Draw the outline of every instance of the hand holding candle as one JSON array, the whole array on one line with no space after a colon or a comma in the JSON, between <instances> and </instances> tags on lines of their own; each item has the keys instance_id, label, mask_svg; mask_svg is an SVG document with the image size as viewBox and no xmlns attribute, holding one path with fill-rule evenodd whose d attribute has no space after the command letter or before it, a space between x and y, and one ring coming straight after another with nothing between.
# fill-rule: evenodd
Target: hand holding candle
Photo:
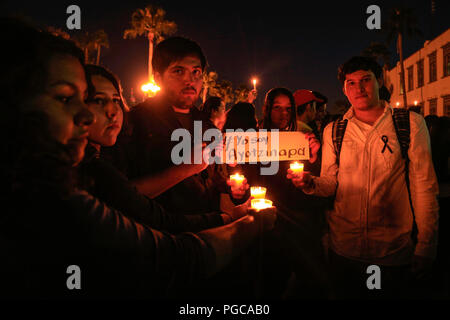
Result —
<instances>
[{"instance_id":1,"label":"hand holding candle","mask_svg":"<svg viewBox=\"0 0 450 320\"><path fill-rule=\"evenodd\" d=\"M296 161L290 164L290 168L295 174L299 174L303 173L304 169L304 164Z\"/></svg>"},{"instance_id":2,"label":"hand holding candle","mask_svg":"<svg viewBox=\"0 0 450 320\"><path fill-rule=\"evenodd\" d=\"M260 224L263 230L270 230L274 227L276 219L276 215L277 211L276 207L272 205L272 201L265 199L251 199L251 206L248 210L249 214L253 216Z\"/></svg>"},{"instance_id":3,"label":"hand holding candle","mask_svg":"<svg viewBox=\"0 0 450 320\"><path fill-rule=\"evenodd\" d=\"M257 211L261 211L259 210L266 209L272 207L272 201L267 199L252 199L251 202L251 208L256 210Z\"/></svg>"},{"instance_id":4,"label":"hand holding candle","mask_svg":"<svg viewBox=\"0 0 450 320\"><path fill-rule=\"evenodd\" d=\"M303 164L297 163L295 162L290 165L290 169L288 169L288 171L287 178L291 180L296 187L304 189L305 188L309 189L313 188L313 179L309 172L304 171L303 168Z\"/></svg>"},{"instance_id":5,"label":"hand holding candle","mask_svg":"<svg viewBox=\"0 0 450 320\"><path fill-rule=\"evenodd\" d=\"M233 175L230 175L230 179L226 182L231 188L231 196L235 199L242 199L245 195L246 191L249 187L246 180L245 176L241 175L237 173Z\"/></svg>"}]
</instances>

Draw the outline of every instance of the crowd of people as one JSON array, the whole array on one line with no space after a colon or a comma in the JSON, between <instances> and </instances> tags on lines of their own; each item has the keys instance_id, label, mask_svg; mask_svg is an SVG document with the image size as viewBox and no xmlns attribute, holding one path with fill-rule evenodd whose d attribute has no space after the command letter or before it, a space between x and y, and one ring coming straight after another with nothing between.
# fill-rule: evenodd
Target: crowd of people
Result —
<instances>
[{"instance_id":1,"label":"crowd of people","mask_svg":"<svg viewBox=\"0 0 450 320\"><path fill-rule=\"evenodd\" d=\"M196 298L200 299L245 298L295 299L392 298L426 297L429 287L421 285L419 294L410 287L431 277L438 249L438 182L434 168L439 165L433 147L434 135L441 137L436 120L427 122L415 112L396 112L379 93L383 81L380 66L370 58L353 57L339 68L338 77L351 106L344 116L332 116L326 111L327 97L317 91L301 89L294 92L284 87L272 88L265 96L262 119L257 119L253 101L257 92L252 92L248 101L237 103L227 111L221 98L210 96L200 108L196 107L202 88L207 59L200 46L192 40L181 37L168 38L156 46L152 63L155 80L162 90L155 96L130 108L124 98L120 79L103 66L84 64L83 52L72 42L13 19L1 18L0 34L8 49L1 63L1 102L5 114L1 118L5 138L2 142L3 209L0 218L2 255L0 297L5 298ZM304 161L304 173L291 171L288 161L279 161L279 171L273 175L260 175L261 163L219 164L206 161L174 164L171 153L177 143L171 139L174 130L183 129L194 134L194 121L201 121L202 129L260 129L303 132L308 142L310 158ZM250 186L264 186L274 206L257 211L251 207ZM381 289L367 287L367 268L373 264L381 269ZM74 264L81 270L81 286L75 289L68 287L68 268ZM246 176L239 186L228 178L238 171ZM192 150L205 148L201 141L192 145Z\"/></svg>"}]
</instances>

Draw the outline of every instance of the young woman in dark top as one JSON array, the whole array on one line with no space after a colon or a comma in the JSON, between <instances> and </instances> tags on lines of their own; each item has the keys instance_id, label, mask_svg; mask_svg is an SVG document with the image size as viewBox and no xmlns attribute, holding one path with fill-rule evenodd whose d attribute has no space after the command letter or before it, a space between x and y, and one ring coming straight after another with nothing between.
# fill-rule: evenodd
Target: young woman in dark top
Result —
<instances>
[{"instance_id":1,"label":"young woman in dark top","mask_svg":"<svg viewBox=\"0 0 450 320\"><path fill-rule=\"evenodd\" d=\"M85 188L91 193L109 206L118 210L142 223L159 230L164 230L174 233L185 231L197 232L209 228L220 226L240 218L242 213L238 210L231 211L227 214L215 213L196 215L183 215L170 213L164 210L159 204L137 191L136 187L129 182L127 178L108 161L102 158L101 148L114 145L127 115L128 108L122 94L122 89L119 81L116 76L103 67L95 65L87 65L85 69L88 82L88 99L87 103L96 118L96 122L89 126L89 141L84 159L79 168L84 181Z\"/></svg>"},{"instance_id":2,"label":"young woman in dark top","mask_svg":"<svg viewBox=\"0 0 450 320\"><path fill-rule=\"evenodd\" d=\"M200 279L210 276L222 268L258 236L259 222L265 230L271 228L275 219L274 209L269 209L254 215L248 215L226 226L210 229L197 233L184 233L176 236L152 229L107 206L88 193L75 187L73 169L83 158L89 127L95 119L84 102L87 97L87 87L83 65L83 53L73 43L9 19L0 19L0 37L8 49L0 62L0 102L4 113L0 119L0 131L6 139L1 140L1 161L2 204L4 208L0 217L0 238L2 259L0 274L4 275L0 289L2 297L56 298L117 297L164 297L171 293L171 289L179 283L193 285ZM74 264L81 270L79 282L70 277Z\"/></svg>"},{"instance_id":3,"label":"young woman in dark top","mask_svg":"<svg viewBox=\"0 0 450 320\"><path fill-rule=\"evenodd\" d=\"M279 259L275 258L268 253L269 258L265 260L265 270L277 270L278 278L268 277L267 283L269 295L279 293L286 289L286 282L290 272L295 271L291 275L289 285L301 283L295 287L295 292L283 293L294 296L306 294L311 296L328 294L324 288L327 280L324 276L321 243L324 215L323 200L297 191L289 185L289 180L286 176L290 165L290 161L280 161L277 174L261 176L263 186L267 187L266 197L274 201L279 209L279 217L275 229L267 235L272 240L264 242L272 245L266 249ZM266 95L263 110L263 116L262 127L267 130L276 129L283 131L296 131L296 119L295 102L292 92L286 88L278 87L270 90ZM305 134L309 141L311 160L303 161L306 172L317 169L314 165L320 145L313 134ZM298 282L294 281L296 276Z\"/></svg>"}]
</instances>

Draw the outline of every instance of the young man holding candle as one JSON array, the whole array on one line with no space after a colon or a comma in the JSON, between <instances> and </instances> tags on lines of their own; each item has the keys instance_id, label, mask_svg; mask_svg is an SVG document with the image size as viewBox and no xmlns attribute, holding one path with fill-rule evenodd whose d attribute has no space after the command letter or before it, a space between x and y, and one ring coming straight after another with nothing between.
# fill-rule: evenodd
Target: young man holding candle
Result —
<instances>
[{"instance_id":1,"label":"young man holding candle","mask_svg":"<svg viewBox=\"0 0 450 320\"><path fill-rule=\"evenodd\" d=\"M161 187L164 191L155 198L159 202L168 210L182 214L196 214L219 211L219 194L230 192L225 178L218 173L215 165L200 164L182 165L183 170L174 170L174 164L172 160L172 148L180 142L171 140L172 133L178 129L186 129L194 138L194 121L201 121L203 132L214 126L205 114L198 110L195 105L202 89L203 75L206 65L206 58L197 43L186 38L174 37L161 42L155 49L154 56L152 62L155 80L162 89L154 98L150 98L134 107L129 114L132 135L120 142L119 146L124 163L123 168L130 180L134 180L140 192L148 195L155 185L146 183L146 176L161 175L161 183L157 186ZM233 192L234 199L243 197L245 190L238 189ZM192 150L200 146L196 145Z\"/></svg>"},{"instance_id":2,"label":"young man holding candle","mask_svg":"<svg viewBox=\"0 0 450 320\"><path fill-rule=\"evenodd\" d=\"M436 255L438 223L437 182L431 158L429 136L423 116L409 111L410 141L407 153L409 174L405 176L405 161L402 156L393 118L393 109L379 99L378 89L382 84L382 69L374 60L363 57L353 57L339 68L338 77L343 85L343 90L352 106L343 117L346 123L340 154L333 144L333 123L329 124L324 131L322 166L320 177L315 177L306 172L300 175L288 170L288 178L306 193L327 197L335 195L334 208L327 216L330 233L330 266L334 276L335 292L338 298L347 297L370 297L374 294L380 294L384 297L401 297L406 291L405 273L411 270L411 275L419 279L429 275L433 261ZM381 267L381 290L369 290L365 283L370 275L366 273L368 265L375 265ZM417 225L417 244L413 239L413 222Z\"/></svg>"},{"instance_id":3,"label":"young man holding candle","mask_svg":"<svg viewBox=\"0 0 450 320\"><path fill-rule=\"evenodd\" d=\"M153 182L155 176L160 177L161 184L155 185L165 191L154 199L171 212L188 215L216 212L220 212L220 193L230 193L235 205L245 201L244 197L249 186L244 179L238 188L227 186L227 178L221 174L216 164L196 164L175 166L172 157L172 150L180 141L171 141L172 133L176 130L187 130L190 134L194 150L203 143L194 141L194 121L200 121L202 128L201 137L206 129L215 128L206 114L197 109L196 104L202 89L203 75L207 62L202 50L196 42L185 38L173 37L163 41L156 46L152 62L155 80L161 89L156 96L136 105L129 113L131 135L118 143L118 154L122 161L121 167L126 173L130 180L134 181L139 191L144 194L150 194L155 186ZM200 284L198 289L192 296L215 295L219 289L213 291L222 273L206 284ZM185 288L180 288L181 293ZM182 167L181 171L176 169Z\"/></svg>"}]
</instances>

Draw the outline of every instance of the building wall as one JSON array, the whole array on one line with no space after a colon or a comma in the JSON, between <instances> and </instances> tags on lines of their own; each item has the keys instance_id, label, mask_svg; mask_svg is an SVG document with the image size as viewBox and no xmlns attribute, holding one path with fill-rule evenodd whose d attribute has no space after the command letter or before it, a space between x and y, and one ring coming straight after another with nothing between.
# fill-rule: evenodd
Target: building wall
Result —
<instances>
[{"instance_id":1,"label":"building wall","mask_svg":"<svg viewBox=\"0 0 450 320\"><path fill-rule=\"evenodd\" d=\"M443 33L431 41L426 41L423 47L404 60L405 76L405 82L407 97L407 102L409 107L416 105L422 107L421 111L424 116L430 114L430 105L433 101L433 99L437 99L436 115L441 116L450 116L450 75L444 75L444 50L448 51L450 47L450 28ZM386 72L385 76L386 86L391 92L391 105L394 107L403 107L403 95L400 94L400 77L401 67L398 61L396 66ZM436 50L436 62L437 72L436 81L430 83L430 61L429 56ZM424 75L423 86L418 88L418 67L417 62L421 59L423 59ZM408 82L408 69L412 66L413 73L413 90L409 91ZM450 67L446 66L447 70Z\"/></svg>"}]
</instances>

